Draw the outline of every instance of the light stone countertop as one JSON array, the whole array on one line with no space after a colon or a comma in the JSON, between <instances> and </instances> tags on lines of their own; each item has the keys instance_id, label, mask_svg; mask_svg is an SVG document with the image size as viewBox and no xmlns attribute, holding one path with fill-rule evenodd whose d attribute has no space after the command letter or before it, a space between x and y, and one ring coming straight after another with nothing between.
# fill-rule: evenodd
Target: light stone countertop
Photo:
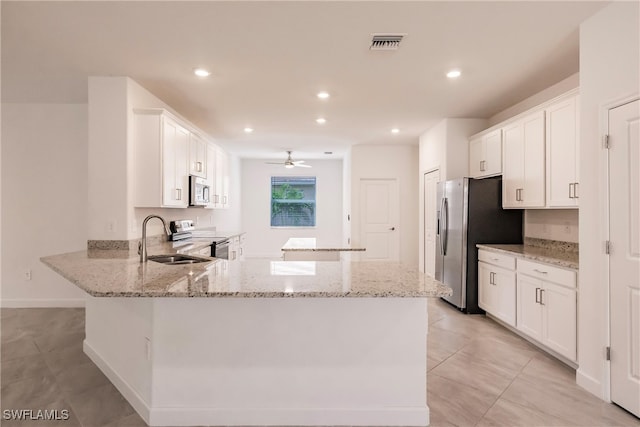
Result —
<instances>
[{"instance_id":1,"label":"light stone countertop","mask_svg":"<svg viewBox=\"0 0 640 427\"><path fill-rule=\"evenodd\" d=\"M304 252L309 251L313 252L328 251L336 252L337 251L365 251L365 248L339 247L322 247L318 248L316 244L316 238L289 238L281 249L283 251L297 251Z\"/></svg>"},{"instance_id":2,"label":"light stone countertop","mask_svg":"<svg viewBox=\"0 0 640 427\"><path fill-rule=\"evenodd\" d=\"M579 266L579 256L578 252L572 251L568 251L552 247L545 247L517 244L476 244L477 248L500 253L504 253L521 258L542 262L561 267L578 270Z\"/></svg>"},{"instance_id":3,"label":"light stone countertop","mask_svg":"<svg viewBox=\"0 0 640 427\"><path fill-rule=\"evenodd\" d=\"M318 297L438 297L452 294L450 288L411 267L398 263L381 262L309 261L288 261L264 259L233 261L203 257L211 262L183 265L165 265L151 261L141 264L138 257L126 251L110 250L87 250L40 258L42 262L92 296L101 297ZM149 248L149 254L162 253L170 243Z\"/></svg>"}]
</instances>

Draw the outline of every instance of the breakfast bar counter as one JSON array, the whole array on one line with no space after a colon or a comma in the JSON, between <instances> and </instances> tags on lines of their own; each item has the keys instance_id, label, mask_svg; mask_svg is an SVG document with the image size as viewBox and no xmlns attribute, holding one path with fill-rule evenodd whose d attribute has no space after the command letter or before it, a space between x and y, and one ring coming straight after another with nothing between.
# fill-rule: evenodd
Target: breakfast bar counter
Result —
<instances>
[{"instance_id":1,"label":"breakfast bar counter","mask_svg":"<svg viewBox=\"0 0 640 427\"><path fill-rule=\"evenodd\" d=\"M125 251L93 250L43 257L42 262L87 292L84 350L150 426L235 425L381 425L427 426L430 422L426 390L427 298L448 295L451 289L408 266L397 263L257 260L231 261L203 257L204 262L184 265L166 265L151 261L141 263L136 255ZM154 251L177 252L165 244Z\"/></svg>"}]
</instances>

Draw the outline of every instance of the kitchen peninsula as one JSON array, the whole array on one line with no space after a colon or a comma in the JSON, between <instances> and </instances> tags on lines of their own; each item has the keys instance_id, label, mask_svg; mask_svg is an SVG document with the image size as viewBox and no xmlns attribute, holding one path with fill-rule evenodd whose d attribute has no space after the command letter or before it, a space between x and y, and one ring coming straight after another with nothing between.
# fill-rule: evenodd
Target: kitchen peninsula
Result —
<instances>
[{"instance_id":1,"label":"kitchen peninsula","mask_svg":"<svg viewBox=\"0 0 640 427\"><path fill-rule=\"evenodd\" d=\"M234 262L211 258L200 264L165 265L150 261L141 264L135 254L114 250L89 250L41 258L45 264L87 292L85 351L150 426L183 425L401 425L424 426L430 424L426 390L427 298L448 295L451 289L400 263L287 261L259 259Z\"/></svg>"}]
</instances>

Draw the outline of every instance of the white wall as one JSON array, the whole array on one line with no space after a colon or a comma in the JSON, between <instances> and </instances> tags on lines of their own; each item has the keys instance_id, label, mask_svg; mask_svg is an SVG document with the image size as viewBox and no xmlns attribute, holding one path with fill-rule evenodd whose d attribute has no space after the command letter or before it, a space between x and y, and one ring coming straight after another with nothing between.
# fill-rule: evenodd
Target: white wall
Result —
<instances>
[{"instance_id":1,"label":"white wall","mask_svg":"<svg viewBox=\"0 0 640 427\"><path fill-rule=\"evenodd\" d=\"M139 238L141 234L141 225L145 217L150 214L158 214L168 221L179 219L193 219L198 226L215 226L218 230L241 231L240 212L241 208L240 191L240 164L237 156L229 155L231 171L230 182L230 209L214 210L199 208L180 208L176 209L158 208L135 208L133 203L135 187L133 180L135 163L133 149L133 110L137 108L164 108L181 118L183 116L129 77L108 77L96 76L89 78L89 184L90 188L89 197L90 212L89 221L89 240L127 240ZM164 233L160 221L150 221L148 225L148 235L155 235ZM114 224L113 228L108 227L110 223Z\"/></svg>"},{"instance_id":2,"label":"white wall","mask_svg":"<svg viewBox=\"0 0 640 427\"><path fill-rule=\"evenodd\" d=\"M462 119L448 118L441 121L421 135L419 142L419 173L418 182L419 204L418 247L419 270L424 272L424 254L425 250L424 227L425 220L424 207L424 174L436 169L440 170L440 180L444 181L468 176L468 137L481 131L487 127L487 121L483 119Z\"/></svg>"},{"instance_id":3,"label":"white wall","mask_svg":"<svg viewBox=\"0 0 640 427\"><path fill-rule=\"evenodd\" d=\"M2 306L83 306L85 293L39 262L41 256L86 249L88 220L87 201L88 176L87 165L87 104L2 104L2 243ZM32 272L31 280L26 280L25 274L28 270Z\"/></svg>"},{"instance_id":4,"label":"white wall","mask_svg":"<svg viewBox=\"0 0 640 427\"><path fill-rule=\"evenodd\" d=\"M602 118L605 104L630 95L637 95L640 90L640 41L639 2L614 2L581 24L580 30L580 103L581 116L580 165L580 229L579 233L580 257L578 323L578 384L600 397L608 399L608 366L604 359L604 351L609 339L607 258L603 251L603 243L608 237L605 158L607 152L601 148L601 138L605 130L605 122Z\"/></svg>"},{"instance_id":5,"label":"white wall","mask_svg":"<svg viewBox=\"0 0 640 427\"><path fill-rule=\"evenodd\" d=\"M247 232L245 252L247 257L278 257L282 255L281 248L290 237L316 237L318 246L330 246L341 245L343 233L342 229L343 167L341 160L309 160L308 164L312 165L311 169L301 168L286 169L282 166L265 164L268 160L242 159L242 186L241 195L243 208L241 213L243 230ZM316 228L272 228L270 224L270 216L271 176L316 176Z\"/></svg>"},{"instance_id":6,"label":"white wall","mask_svg":"<svg viewBox=\"0 0 640 427\"><path fill-rule=\"evenodd\" d=\"M418 168L418 145L357 145L352 147L351 156L351 186L352 196L351 200L352 226L351 234L353 246L358 246L359 232L359 187L361 179L388 179L393 178L398 179L400 204L400 222L398 229L400 236L400 261L413 266L418 267L418 253L416 249L418 242L418 199L416 195L418 191L418 183L416 179Z\"/></svg>"},{"instance_id":7,"label":"white wall","mask_svg":"<svg viewBox=\"0 0 640 427\"><path fill-rule=\"evenodd\" d=\"M537 210L526 209L524 212L524 236L527 237L576 243L579 241L579 213L578 209L559 209Z\"/></svg>"},{"instance_id":8,"label":"white wall","mask_svg":"<svg viewBox=\"0 0 640 427\"><path fill-rule=\"evenodd\" d=\"M576 73L563 80L529 97L518 103L513 105L489 118L487 127L489 127L522 113L529 109L554 98L578 87L580 83L579 80L579 73Z\"/></svg>"}]
</instances>

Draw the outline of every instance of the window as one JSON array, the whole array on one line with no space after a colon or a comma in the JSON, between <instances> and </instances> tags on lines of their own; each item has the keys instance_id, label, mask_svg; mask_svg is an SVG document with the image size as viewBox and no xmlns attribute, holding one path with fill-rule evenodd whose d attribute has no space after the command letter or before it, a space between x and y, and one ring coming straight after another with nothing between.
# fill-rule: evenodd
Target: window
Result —
<instances>
[{"instance_id":1,"label":"window","mask_svg":"<svg viewBox=\"0 0 640 427\"><path fill-rule=\"evenodd\" d=\"M271 177L271 227L314 227L316 218L316 177Z\"/></svg>"}]
</instances>

